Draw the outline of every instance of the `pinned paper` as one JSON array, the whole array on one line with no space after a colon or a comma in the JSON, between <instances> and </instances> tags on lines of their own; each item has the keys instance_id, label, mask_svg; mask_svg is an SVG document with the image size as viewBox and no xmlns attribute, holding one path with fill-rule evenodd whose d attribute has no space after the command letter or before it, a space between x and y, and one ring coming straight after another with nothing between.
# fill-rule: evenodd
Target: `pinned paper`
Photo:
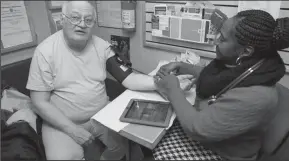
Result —
<instances>
[{"instance_id":1,"label":"pinned paper","mask_svg":"<svg viewBox=\"0 0 289 161\"><path fill-rule=\"evenodd\" d=\"M227 15L223 13L223 12L218 9L215 9L211 16L211 24L213 25L213 29L216 31L219 31L221 28L224 22L228 19Z\"/></svg>"},{"instance_id":2,"label":"pinned paper","mask_svg":"<svg viewBox=\"0 0 289 161\"><path fill-rule=\"evenodd\" d=\"M198 64L200 61L200 56L189 50L186 50L186 57L188 61L192 64Z\"/></svg>"},{"instance_id":3,"label":"pinned paper","mask_svg":"<svg viewBox=\"0 0 289 161\"><path fill-rule=\"evenodd\" d=\"M159 16L159 29L162 30L169 30L169 17L167 16Z\"/></svg>"},{"instance_id":4,"label":"pinned paper","mask_svg":"<svg viewBox=\"0 0 289 161\"><path fill-rule=\"evenodd\" d=\"M180 61L195 65L195 64L199 64L200 62L200 56L196 54L192 51L188 50L187 49L185 53L181 53L181 56Z\"/></svg>"}]
</instances>

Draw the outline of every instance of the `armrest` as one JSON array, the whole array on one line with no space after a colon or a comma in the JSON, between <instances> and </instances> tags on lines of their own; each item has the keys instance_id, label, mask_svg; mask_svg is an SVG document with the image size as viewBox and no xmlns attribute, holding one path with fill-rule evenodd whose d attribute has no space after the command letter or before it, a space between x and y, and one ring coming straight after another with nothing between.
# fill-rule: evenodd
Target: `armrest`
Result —
<instances>
[{"instance_id":1,"label":"armrest","mask_svg":"<svg viewBox=\"0 0 289 161\"><path fill-rule=\"evenodd\" d=\"M29 69L30 69L31 58L29 59L28 59L18 62L4 66L1 69L1 87L2 91L5 87L11 87L15 88L20 92L28 96L30 96L30 94L29 90L26 89L26 85L28 80Z\"/></svg>"}]
</instances>

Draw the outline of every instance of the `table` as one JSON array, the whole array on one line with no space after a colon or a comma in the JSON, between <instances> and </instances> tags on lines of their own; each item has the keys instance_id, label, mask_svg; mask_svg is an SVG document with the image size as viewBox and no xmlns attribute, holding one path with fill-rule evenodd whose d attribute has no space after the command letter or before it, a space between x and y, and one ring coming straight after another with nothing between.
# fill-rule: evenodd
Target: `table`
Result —
<instances>
[{"instance_id":1,"label":"table","mask_svg":"<svg viewBox=\"0 0 289 161\"><path fill-rule=\"evenodd\" d=\"M153 155L156 161L157 160L222 160L222 158L218 155L210 150L202 146L199 142L191 140L187 137L182 128L177 120L176 120L171 128L168 130L166 134L159 143L153 151Z\"/></svg>"},{"instance_id":2,"label":"table","mask_svg":"<svg viewBox=\"0 0 289 161\"><path fill-rule=\"evenodd\" d=\"M143 99L159 101L167 101L156 92L145 92L126 90L120 95L96 114L92 118L114 131L117 132L124 137L141 145L149 149L153 150L160 141L165 134L168 128L155 127L136 124L123 123L119 121L119 119L124 110L131 99ZM155 70L154 70L148 75L154 75L162 65L169 62L163 61L158 64ZM195 97L189 92L186 99ZM171 126L176 116L174 113L171 120Z\"/></svg>"},{"instance_id":3,"label":"table","mask_svg":"<svg viewBox=\"0 0 289 161\"><path fill-rule=\"evenodd\" d=\"M168 128L155 127L136 124L123 123L119 121L119 119L124 110L131 99L142 99L160 101L166 101L159 93L155 92L145 92L126 90L91 118L99 122L105 126L125 137L131 140L152 150L158 143L165 134ZM191 92L186 92L187 99L194 100L195 95L193 91L189 91ZM161 62L156 69L148 75L153 75L157 72L161 65L168 62ZM176 116L174 112L171 121L171 126Z\"/></svg>"},{"instance_id":4,"label":"table","mask_svg":"<svg viewBox=\"0 0 289 161\"><path fill-rule=\"evenodd\" d=\"M127 160L132 160L130 159L137 160L142 156L134 155L136 158L131 157L131 150L130 152L132 141L136 143L144 146L150 149L154 149L157 144L165 134L167 128L149 126L137 124L133 124L121 122L119 119L126 107L130 100L134 98L137 99L143 99L161 101L166 101L158 93L154 92L143 92L127 90L120 95L107 105L91 118L95 120L112 130L118 133L122 136L128 139L129 143L128 150L127 155L126 153ZM139 146L132 149L138 151L133 153L141 152ZM176 115L173 114L171 121L171 126Z\"/></svg>"},{"instance_id":5,"label":"table","mask_svg":"<svg viewBox=\"0 0 289 161\"><path fill-rule=\"evenodd\" d=\"M160 95L155 92L141 92L137 91L125 90L121 95L116 98L110 103L91 118L99 122L105 126L118 133L126 138L146 147L150 149L154 149L157 144L165 134L167 128L149 126L137 124L124 123L119 121L120 117L127 105L129 101L133 98L140 99L144 99L160 101L165 101ZM172 124L175 117L175 113L172 118L171 123Z\"/></svg>"},{"instance_id":6,"label":"table","mask_svg":"<svg viewBox=\"0 0 289 161\"><path fill-rule=\"evenodd\" d=\"M167 130L166 128L155 127L136 124L123 123L119 121L119 118L129 101L133 98L145 98L153 100L159 100L163 98L154 92L140 92L127 90L119 96L93 117L95 119L109 128L117 132L124 137L130 140L129 143L133 141L150 149L153 150L153 154L156 160L162 159L169 160L185 159L196 160L221 160L221 157L209 150L200 145L198 142L189 140L183 131L178 122L175 122L171 128ZM115 130L119 127L115 127L116 123L120 125L120 130ZM120 113L119 115L115 115L116 113ZM130 154L127 155L130 156Z\"/></svg>"}]
</instances>

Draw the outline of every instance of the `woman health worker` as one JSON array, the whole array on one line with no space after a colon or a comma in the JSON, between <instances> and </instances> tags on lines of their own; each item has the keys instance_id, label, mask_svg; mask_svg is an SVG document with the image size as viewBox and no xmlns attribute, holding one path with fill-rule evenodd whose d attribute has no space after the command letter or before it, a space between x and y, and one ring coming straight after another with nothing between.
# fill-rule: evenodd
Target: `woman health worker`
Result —
<instances>
[{"instance_id":1,"label":"woman health worker","mask_svg":"<svg viewBox=\"0 0 289 161\"><path fill-rule=\"evenodd\" d=\"M223 157L232 160L239 159L244 160L246 159L251 160L256 158L261 145L261 139L266 130L271 119L274 115L274 110L277 105L278 97L275 85L285 74L285 66L277 51L289 47L289 19L288 17L275 20L269 13L261 10L248 10L240 12L233 17L226 20L223 24L217 35L216 44L216 58L213 60L204 68L197 66L179 62L170 63L161 67L156 76L155 82L162 93L166 94L173 107L179 121L187 135L193 139L199 141L204 145L209 147ZM184 94L180 88L177 77L169 74L173 71L179 74L193 74L196 78L196 90L197 100L193 107L186 99Z\"/></svg>"}]
</instances>

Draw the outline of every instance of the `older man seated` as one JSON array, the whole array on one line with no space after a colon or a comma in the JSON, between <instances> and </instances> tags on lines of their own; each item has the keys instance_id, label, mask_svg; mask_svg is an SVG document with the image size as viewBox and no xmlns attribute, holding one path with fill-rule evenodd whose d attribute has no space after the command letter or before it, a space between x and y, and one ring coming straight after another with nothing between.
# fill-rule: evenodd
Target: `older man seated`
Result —
<instances>
[{"instance_id":1,"label":"older man seated","mask_svg":"<svg viewBox=\"0 0 289 161\"><path fill-rule=\"evenodd\" d=\"M105 106L108 102L108 97L105 89L106 69L119 81L127 88L133 90L156 90L153 78L146 75L133 73L131 69L124 67L117 63L114 52L110 47L109 43L96 36L92 35L92 30L95 24L96 16L95 8L87 1L69 1L64 4L62 10L62 17L63 29L50 36L38 45L33 56L28 79L27 87L31 92L31 98L35 107L33 109L44 121L42 132L47 159L52 160L84 159L83 145L94 137L98 138L106 145L107 149L102 155L102 159L121 159L124 155L124 148L115 138L108 134L108 129L97 122L93 122L90 118Z\"/></svg>"},{"instance_id":2,"label":"older man seated","mask_svg":"<svg viewBox=\"0 0 289 161\"><path fill-rule=\"evenodd\" d=\"M31 90L31 99L35 106L34 111L42 117L44 121L43 128L43 140L46 151L47 159L83 159L83 154L82 145L94 135L99 137L108 148L109 155L103 157L115 156L114 160L123 157L123 150L120 145L107 135L107 129L99 124L90 121L90 117L103 108L108 102L104 81L106 77L106 64L107 60L115 55L113 51L109 48L110 44L96 36L92 36L92 31L96 18L96 12L93 6L89 2L83 1L66 2L63 6L62 13L63 30L52 35L42 42L36 49L31 64L27 88ZM122 83L125 87L135 90L154 90L155 86L152 77L133 73L129 73ZM120 154L116 156L115 153Z\"/></svg>"}]
</instances>

